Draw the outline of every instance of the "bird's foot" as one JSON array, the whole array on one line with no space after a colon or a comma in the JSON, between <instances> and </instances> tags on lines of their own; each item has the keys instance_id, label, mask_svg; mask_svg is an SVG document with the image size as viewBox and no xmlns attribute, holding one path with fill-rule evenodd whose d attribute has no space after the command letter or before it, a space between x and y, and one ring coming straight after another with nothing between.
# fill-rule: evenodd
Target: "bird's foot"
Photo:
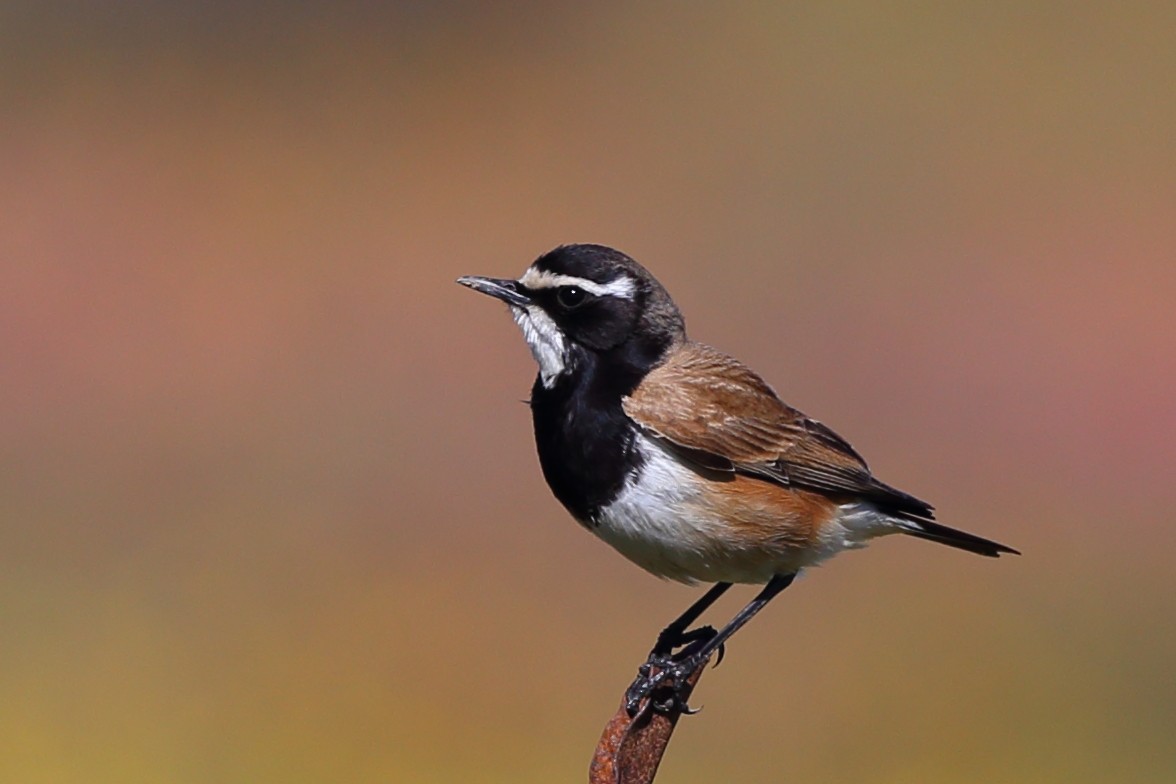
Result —
<instances>
[{"instance_id":1,"label":"bird's foot","mask_svg":"<svg viewBox=\"0 0 1176 784\"><path fill-rule=\"evenodd\" d=\"M678 661L668 661L656 666L648 662L640 666L638 675L626 692L625 707L630 717L635 717L644 710L650 708L665 715L676 711L690 715L697 712L688 705L687 699L693 685L688 682L688 677L705 664L705 660L699 660L692 656Z\"/></svg>"},{"instance_id":2,"label":"bird's foot","mask_svg":"<svg viewBox=\"0 0 1176 784\"><path fill-rule=\"evenodd\" d=\"M643 710L643 704L661 713L681 712L688 715L698 712L688 706L687 698L693 687L688 681L689 676L706 664L710 654L699 655L700 650L717 635L717 631L710 625L685 632L667 629L663 631L645 663L639 667L638 675L626 692L625 709L632 718ZM724 647L720 645L717 650L716 666L723 659ZM672 652L681 647L677 653Z\"/></svg>"}]
</instances>

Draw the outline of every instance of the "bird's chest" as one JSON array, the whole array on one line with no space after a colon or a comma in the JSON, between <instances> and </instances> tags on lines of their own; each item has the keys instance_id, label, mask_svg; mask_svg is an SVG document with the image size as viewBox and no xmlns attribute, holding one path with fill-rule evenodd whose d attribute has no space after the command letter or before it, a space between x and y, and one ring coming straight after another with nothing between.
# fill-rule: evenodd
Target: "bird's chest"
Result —
<instances>
[{"instance_id":1,"label":"bird's chest","mask_svg":"<svg viewBox=\"0 0 1176 784\"><path fill-rule=\"evenodd\" d=\"M640 468L643 458L635 448L636 428L621 410L619 396L615 401L595 399L583 389L544 389L537 383L531 402L537 450L544 476L554 495L577 520L591 528L598 511L614 501L630 476Z\"/></svg>"}]
</instances>

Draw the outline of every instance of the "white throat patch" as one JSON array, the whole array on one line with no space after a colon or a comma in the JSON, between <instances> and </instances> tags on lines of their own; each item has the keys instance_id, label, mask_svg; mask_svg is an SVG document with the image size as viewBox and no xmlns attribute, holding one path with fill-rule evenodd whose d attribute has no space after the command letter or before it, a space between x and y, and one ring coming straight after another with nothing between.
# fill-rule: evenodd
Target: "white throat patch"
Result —
<instances>
[{"instance_id":1,"label":"white throat patch","mask_svg":"<svg viewBox=\"0 0 1176 784\"><path fill-rule=\"evenodd\" d=\"M515 320L519 326L535 360L538 364L541 382L545 388L550 389L566 368L568 351L565 337L553 320L539 307L535 305L524 307L511 304L510 309Z\"/></svg>"}]
</instances>

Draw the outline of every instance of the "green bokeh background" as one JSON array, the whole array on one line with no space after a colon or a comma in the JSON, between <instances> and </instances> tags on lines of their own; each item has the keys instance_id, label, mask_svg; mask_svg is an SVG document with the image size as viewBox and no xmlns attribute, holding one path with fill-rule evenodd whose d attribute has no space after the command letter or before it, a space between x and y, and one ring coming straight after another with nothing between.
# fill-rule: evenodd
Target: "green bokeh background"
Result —
<instances>
[{"instance_id":1,"label":"green bokeh background","mask_svg":"<svg viewBox=\"0 0 1176 784\"><path fill-rule=\"evenodd\" d=\"M558 242L611 243L648 264L683 305L693 335L749 361L791 402L849 437L884 479L936 503L943 520L1022 548L1024 557L993 562L910 540L887 540L810 573L741 634L695 695L706 710L682 724L660 774L665 782L1170 782L1176 779L1176 476L1176 7L1169 3L462 3L25 3L0 6L0 780L7 782L541 782L582 780L596 737L657 630L698 593L645 575L573 525L544 488L525 406L533 364L503 309L452 284L458 274L511 275ZM720 621L751 594L742 588L717 608Z\"/></svg>"}]
</instances>

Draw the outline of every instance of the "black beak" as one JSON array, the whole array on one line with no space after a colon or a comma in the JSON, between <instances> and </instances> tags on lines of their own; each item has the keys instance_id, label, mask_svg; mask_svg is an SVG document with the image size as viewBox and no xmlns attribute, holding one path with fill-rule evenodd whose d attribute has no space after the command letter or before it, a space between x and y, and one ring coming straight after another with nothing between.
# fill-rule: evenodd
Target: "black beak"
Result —
<instances>
[{"instance_id":1,"label":"black beak","mask_svg":"<svg viewBox=\"0 0 1176 784\"><path fill-rule=\"evenodd\" d=\"M532 303L531 298L525 294L518 281L507 279L499 279L477 276L463 276L455 282L477 291L499 299L511 305L524 307Z\"/></svg>"}]
</instances>

